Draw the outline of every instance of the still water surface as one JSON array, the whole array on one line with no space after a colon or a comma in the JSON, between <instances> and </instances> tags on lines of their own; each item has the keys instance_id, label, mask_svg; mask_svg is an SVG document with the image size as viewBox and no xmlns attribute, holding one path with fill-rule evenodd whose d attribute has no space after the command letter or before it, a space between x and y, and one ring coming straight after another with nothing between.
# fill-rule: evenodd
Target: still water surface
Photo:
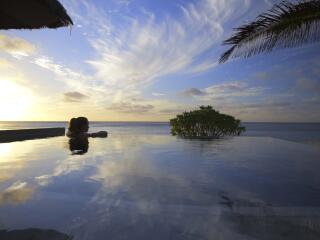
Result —
<instances>
[{"instance_id":1,"label":"still water surface","mask_svg":"<svg viewBox=\"0 0 320 240\"><path fill-rule=\"evenodd\" d=\"M90 139L87 153L80 155L70 152L68 139L63 137L12 143L0 144L0 229L12 230L36 228L41 229L52 229L78 239L157 239L275 239L320 239L320 150L314 146L268 137L243 136L213 141L185 140L173 137L164 132L165 127L156 125L150 127L118 126L114 127L94 126L92 130L110 130L110 136L106 139Z\"/></svg>"}]
</instances>

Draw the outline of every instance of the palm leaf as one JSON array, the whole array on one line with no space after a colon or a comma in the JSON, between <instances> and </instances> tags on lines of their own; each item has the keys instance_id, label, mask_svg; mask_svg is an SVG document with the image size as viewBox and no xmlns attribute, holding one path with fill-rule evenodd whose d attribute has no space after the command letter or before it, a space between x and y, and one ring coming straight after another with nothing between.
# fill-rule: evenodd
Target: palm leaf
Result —
<instances>
[{"instance_id":1,"label":"palm leaf","mask_svg":"<svg viewBox=\"0 0 320 240\"><path fill-rule=\"evenodd\" d=\"M299 2L291 3L287 1L283 1L279 4L275 4L271 10L258 16L255 21L235 29L235 34L228 39L224 41L224 45L231 45L232 47L222 55L219 61L222 64L231 58L242 57L248 58L253 55L266 52L269 52L276 48L292 48L307 43L320 41L320 0L300 0Z\"/></svg>"}]
</instances>

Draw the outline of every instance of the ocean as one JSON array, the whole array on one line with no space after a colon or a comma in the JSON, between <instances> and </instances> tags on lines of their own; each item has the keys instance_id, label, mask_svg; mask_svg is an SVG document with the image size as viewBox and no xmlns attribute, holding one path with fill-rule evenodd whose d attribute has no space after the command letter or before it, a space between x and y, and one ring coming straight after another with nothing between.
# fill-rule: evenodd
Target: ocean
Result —
<instances>
[{"instance_id":1,"label":"ocean","mask_svg":"<svg viewBox=\"0 0 320 240\"><path fill-rule=\"evenodd\" d=\"M269 137L313 145L320 148L320 123L269 123L249 122L245 122L242 124L246 127L246 131L242 136L261 137ZM120 134L129 131L134 134L142 133L147 134L162 134L166 135L170 134L170 128L169 123L163 122L90 122L90 131L95 131L102 128L110 133ZM66 122L18 122L12 121L8 122L0 121L0 130L26 129L31 128L67 127L68 123Z\"/></svg>"},{"instance_id":2,"label":"ocean","mask_svg":"<svg viewBox=\"0 0 320 240\"><path fill-rule=\"evenodd\" d=\"M108 138L90 138L86 141L75 141L64 136L51 138L0 144L0 239L7 231L25 238L31 234L38 234L47 239L64 240L68 234L74 240L102 240L107 239L120 240L162 240L237 239L241 240L264 239L298 240L303 239L318 240L320 235L320 150L317 146L320 138L320 124L294 123L244 123L248 131L240 137L229 137L213 140L195 140L178 138L170 135L170 127L168 123L153 123L91 122L90 131L108 130L109 134ZM50 127L65 127L67 122L1 122L0 129L12 129Z\"/></svg>"}]
</instances>

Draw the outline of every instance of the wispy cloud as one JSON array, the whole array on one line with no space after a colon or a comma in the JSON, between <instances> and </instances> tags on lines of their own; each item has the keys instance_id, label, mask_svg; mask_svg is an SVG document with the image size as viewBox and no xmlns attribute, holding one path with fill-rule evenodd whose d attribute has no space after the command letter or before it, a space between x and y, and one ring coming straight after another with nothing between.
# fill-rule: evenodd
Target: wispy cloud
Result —
<instances>
[{"instance_id":1,"label":"wispy cloud","mask_svg":"<svg viewBox=\"0 0 320 240\"><path fill-rule=\"evenodd\" d=\"M203 62L192 67L188 70L187 69L187 73L202 73L214 68L214 66L215 68L218 64L219 63L212 60L208 60L204 62Z\"/></svg>"},{"instance_id":2,"label":"wispy cloud","mask_svg":"<svg viewBox=\"0 0 320 240\"><path fill-rule=\"evenodd\" d=\"M121 14L116 15L121 24L111 19L108 9L101 10L90 1L85 0L77 1L66 2L75 20L80 32L87 33L84 37L93 49L93 58L84 61L94 70L92 75L73 69L51 57L46 56L41 53L35 53L35 48L26 41L21 39L11 39L3 37L6 43L1 45L10 53L16 52L28 56L27 60L51 74L49 79L53 79L63 85L64 96L63 100L69 102L76 102L84 100L90 95L88 101L92 102L92 106L99 106L107 110L125 113L150 112L160 112L164 109L170 109L170 102L162 98L155 102L144 98L143 92L145 87L169 75L202 73L211 69L217 65L216 60L210 53L213 47L220 43L224 32L223 25L231 19L244 13L249 7L250 0L202 0L195 3L187 3L177 6L178 14L169 15L159 18L156 13L141 8L139 13L134 16L129 13L130 1L117 2L117 8L121 8ZM165 93L155 93L151 96L156 97L165 97ZM176 107L173 102L171 108Z\"/></svg>"},{"instance_id":3,"label":"wispy cloud","mask_svg":"<svg viewBox=\"0 0 320 240\"><path fill-rule=\"evenodd\" d=\"M161 97L167 95L163 93L159 93L155 92L151 94L156 97Z\"/></svg>"},{"instance_id":4,"label":"wispy cloud","mask_svg":"<svg viewBox=\"0 0 320 240\"><path fill-rule=\"evenodd\" d=\"M295 87L297 90L304 91L311 93L320 93L320 81L318 80L306 78L301 78L297 80L296 83Z\"/></svg>"},{"instance_id":5,"label":"wispy cloud","mask_svg":"<svg viewBox=\"0 0 320 240\"><path fill-rule=\"evenodd\" d=\"M8 61L4 59L0 59L0 68L4 69L2 68L8 68L12 67L12 64Z\"/></svg>"},{"instance_id":6,"label":"wispy cloud","mask_svg":"<svg viewBox=\"0 0 320 240\"><path fill-rule=\"evenodd\" d=\"M95 70L95 77L103 82L108 89L112 89L115 97L113 103L127 102L130 97L126 94L133 91L141 93L144 87L168 75L198 73L204 72L217 66L216 59L210 55L204 56L215 46L221 42L224 31L223 25L231 19L244 13L250 5L250 1L246 0L202 0L195 3L188 3L177 7L179 14L167 16L160 20L156 14L145 9L141 10L138 18L123 13L117 17L122 23L120 28L109 18L107 13L98 8L88 1L84 0L80 2L73 1L72 9L76 12L74 15L82 26L90 26L91 32L86 36L95 52L96 57L87 61ZM77 13L77 9L85 9L86 12L81 14ZM115 96L122 95L121 99ZM123 2L128 6L128 1Z\"/></svg>"},{"instance_id":7,"label":"wispy cloud","mask_svg":"<svg viewBox=\"0 0 320 240\"><path fill-rule=\"evenodd\" d=\"M68 92L64 93L64 101L69 102L80 102L86 99L87 97L88 99L88 96L79 92L75 91L73 92Z\"/></svg>"},{"instance_id":8,"label":"wispy cloud","mask_svg":"<svg viewBox=\"0 0 320 240\"><path fill-rule=\"evenodd\" d=\"M221 100L235 98L243 97L258 96L262 94L265 89L261 87L249 87L247 83L238 81L234 82L232 82L220 84L213 85L203 89L193 88L188 89L178 94L187 97L192 97L200 101L204 101Z\"/></svg>"},{"instance_id":9,"label":"wispy cloud","mask_svg":"<svg viewBox=\"0 0 320 240\"><path fill-rule=\"evenodd\" d=\"M180 93L183 96L189 97L200 96L206 95L206 93L202 90L195 88L192 88L188 89Z\"/></svg>"},{"instance_id":10,"label":"wispy cloud","mask_svg":"<svg viewBox=\"0 0 320 240\"><path fill-rule=\"evenodd\" d=\"M150 104L144 104L128 102L119 102L111 104L111 106L107 107L108 110L112 110L117 112L132 113L143 113L148 112L154 108L154 106Z\"/></svg>"},{"instance_id":11,"label":"wispy cloud","mask_svg":"<svg viewBox=\"0 0 320 240\"><path fill-rule=\"evenodd\" d=\"M256 80L262 80L262 81L266 80L270 77L269 74L270 73L264 72L256 72L258 73L254 74L253 78Z\"/></svg>"},{"instance_id":12,"label":"wispy cloud","mask_svg":"<svg viewBox=\"0 0 320 240\"><path fill-rule=\"evenodd\" d=\"M68 84L75 88L76 86L82 87L85 85L89 86L90 84L90 77L77 71L71 69L61 64L57 63L52 59L48 57L44 56L37 56L33 61L34 64L51 72L58 77L59 77L58 80L62 81L66 84Z\"/></svg>"},{"instance_id":13,"label":"wispy cloud","mask_svg":"<svg viewBox=\"0 0 320 240\"><path fill-rule=\"evenodd\" d=\"M2 34L0 34L0 50L10 54L13 56L18 57L28 56L35 53L36 51L36 47L31 43L23 39L16 37L12 37Z\"/></svg>"},{"instance_id":14,"label":"wispy cloud","mask_svg":"<svg viewBox=\"0 0 320 240\"><path fill-rule=\"evenodd\" d=\"M30 89L34 87L34 80L23 73L19 66L34 64L46 71L47 71L44 79L37 84L38 90L42 88L47 90L47 86L53 84L52 79L62 84L62 89L69 89L72 91L76 90L88 92L94 91L95 87L92 83L92 77L79 71L68 67L61 63L56 62L53 58L43 55L36 48L33 44L21 38L15 37L11 37L6 35L0 34L0 50L11 55L12 57L16 58L16 61L9 61L5 59L0 59L0 67L2 70L2 76L4 76L12 81L24 84L29 84ZM69 101L72 99L68 96L63 100Z\"/></svg>"}]
</instances>

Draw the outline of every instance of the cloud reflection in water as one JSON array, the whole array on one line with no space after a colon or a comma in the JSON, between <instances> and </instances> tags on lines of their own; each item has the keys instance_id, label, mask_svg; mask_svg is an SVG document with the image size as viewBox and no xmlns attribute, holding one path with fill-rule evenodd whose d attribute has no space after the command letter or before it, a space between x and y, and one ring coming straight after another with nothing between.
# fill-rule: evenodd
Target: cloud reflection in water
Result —
<instances>
[{"instance_id":1,"label":"cloud reflection in water","mask_svg":"<svg viewBox=\"0 0 320 240\"><path fill-rule=\"evenodd\" d=\"M90 150L84 155L71 155L68 148L63 148L69 139L62 138L34 141L35 147L29 154L19 155L16 160L11 154L13 162L23 162L23 168L17 167L10 178L0 183L1 194L0 200L17 204L10 208L5 204L0 205L0 222L14 229L33 227L56 229L63 232L71 233L77 239L214 239L284 239L287 231L291 230L290 239L316 239L319 234L319 189L316 188L320 180L317 173L319 151L309 146L268 138L255 138L241 137L212 142L208 141L190 141L162 135L140 135L118 134L111 135L108 141L101 139L90 139ZM14 198L15 187L25 194ZM37 215L25 216L27 211L35 211Z\"/></svg>"}]
</instances>

